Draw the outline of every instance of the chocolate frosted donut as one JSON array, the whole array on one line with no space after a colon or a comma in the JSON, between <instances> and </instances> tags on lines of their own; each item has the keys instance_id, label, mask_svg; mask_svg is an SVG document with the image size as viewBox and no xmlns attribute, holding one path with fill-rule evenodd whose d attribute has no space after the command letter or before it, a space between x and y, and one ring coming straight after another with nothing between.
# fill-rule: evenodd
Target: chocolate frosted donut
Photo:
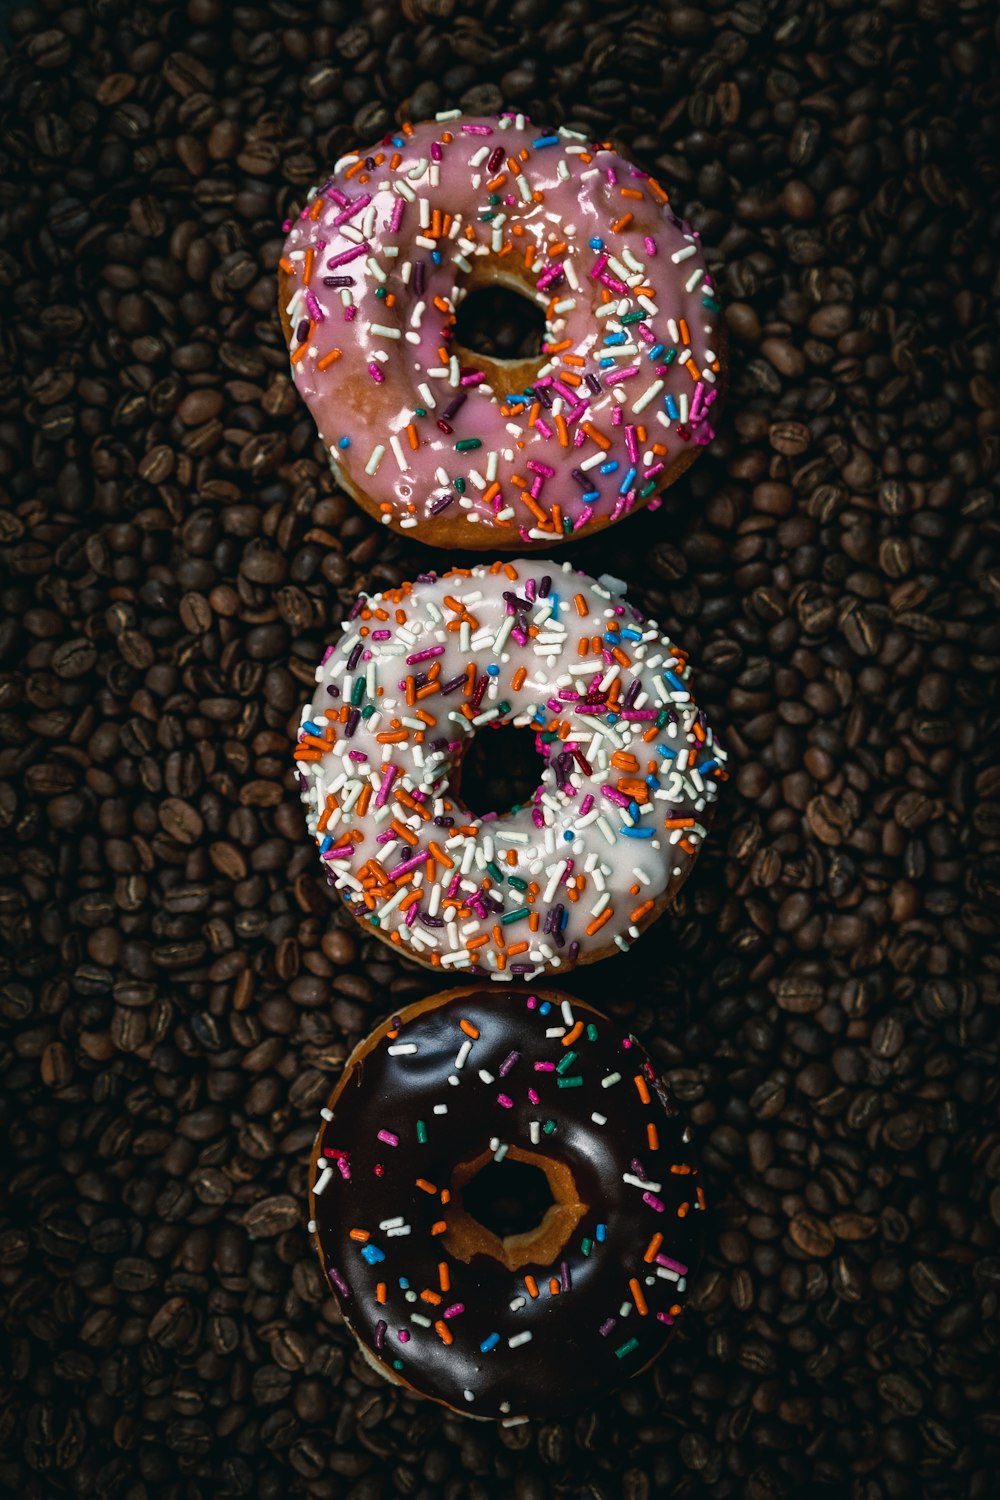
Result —
<instances>
[{"instance_id":1,"label":"chocolate frosted donut","mask_svg":"<svg viewBox=\"0 0 1000 1500\"><path fill-rule=\"evenodd\" d=\"M520 560L432 575L358 601L339 642L328 649L317 672L317 691L304 711L295 756L308 823L325 869L355 916L398 950L444 972L489 974L494 980L528 979L627 950L676 894L698 856L727 760L695 699L686 654L624 601L616 579L595 580L552 562ZM541 782L529 802L505 812L475 815L458 795L462 758L474 735L506 723L532 730L543 765Z\"/></svg>"},{"instance_id":2,"label":"chocolate frosted donut","mask_svg":"<svg viewBox=\"0 0 1000 1500\"><path fill-rule=\"evenodd\" d=\"M559 992L465 988L411 1005L373 1032L353 1053L323 1115L311 1162L310 1205L319 1258L346 1320L367 1358L383 1375L466 1414L511 1422L591 1403L647 1365L661 1350L681 1313L688 1272L696 1253L703 1196L686 1129L643 1047L600 1012Z\"/></svg>"},{"instance_id":3,"label":"chocolate frosted donut","mask_svg":"<svg viewBox=\"0 0 1000 1500\"><path fill-rule=\"evenodd\" d=\"M378 145L343 157L291 226L279 267L279 308L290 350L293 376L316 421L339 482L374 518L435 545L498 550L549 546L613 522L649 503L688 466L711 436L724 375L723 323L698 236L672 209L658 183L611 149L568 130L535 128L520 114L487 119L446 116L401 130ZM545 314L540 355L507 361L462 345L455 315L470 291L500 285L515 291Z\"/></svg>"}]
</instances>

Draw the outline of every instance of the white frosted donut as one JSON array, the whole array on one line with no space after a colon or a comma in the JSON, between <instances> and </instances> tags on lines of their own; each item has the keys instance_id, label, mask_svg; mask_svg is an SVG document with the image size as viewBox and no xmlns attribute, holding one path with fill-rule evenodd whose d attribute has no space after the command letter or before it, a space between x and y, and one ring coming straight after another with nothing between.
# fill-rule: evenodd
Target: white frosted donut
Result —
<instances>
[{"instance_id":1,"label":"white frosted donut","mask_svg":"<svg viewBox=\"0 0 1000 1500\"><path fill-rule=\"evenodd\" d=\"M560 971L628 948L677 891L697 858L726 758L693 698L686 655L622 598L623 584L607 577L598 582L562 564L525 559L425 575L386 593L361 597L316 673L316 694L303 711L295 759L310 828L328 876L357 918L426 966L503 980ZM473 816L455 788L464 751L480 728L508 723L534 728L546 768L531 801L506 813Z\"/></svg>"}]
</instances>

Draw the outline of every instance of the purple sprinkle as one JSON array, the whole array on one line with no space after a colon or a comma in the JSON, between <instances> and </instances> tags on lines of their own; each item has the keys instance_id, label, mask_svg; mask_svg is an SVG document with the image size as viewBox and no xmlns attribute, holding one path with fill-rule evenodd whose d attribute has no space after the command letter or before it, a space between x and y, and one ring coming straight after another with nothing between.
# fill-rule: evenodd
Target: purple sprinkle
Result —
<instances>
[{"instance_id":1,"label":"purple sprinkle","mask_svg":"<svg viewBox=\"0 0 1000 1500\"><path fill-rule=\"evenodd\" d=\"M500 1065L498 1070L499 1076L504 1077L510 1072L520 1057L520 1053L516 1050L512 1050Z\"/></svg>"},{"instance_id":2,"label":"purple sprinkle","mask_svg":"<svg viewBox=\"0 0 1000 1500\"><path fill-rule=\"evenodd\" d=\"M339 1293L345 1297L351 1297L350 1289L342 1276L336 1268L328 1265L327 1270L328 1277Z\"/></svg>"},{"instance_id":3,"label":"purple sprinkle","mask_svg":"<svg viewBox=\"0 0 1000 1500\"><path fill-rule=\"evenodd\" d=\"M609 1318L599 1327L599 1332L602 1337L606 1337L612 1330L615 1327L617 1319L613 1318Z\"/></svg>"},{"instance_id":4,"label":"purple sprinkle","mask_svg":"<svg viewBox=\"0 0 1000 1500\"><path fill-rule=\"evenodd\" d=\"M384 1319L380 1319L376 1325L374 1339L375 1348L380 1351L383 1347L387 1325Z\"/></svg>"}]
</instances>

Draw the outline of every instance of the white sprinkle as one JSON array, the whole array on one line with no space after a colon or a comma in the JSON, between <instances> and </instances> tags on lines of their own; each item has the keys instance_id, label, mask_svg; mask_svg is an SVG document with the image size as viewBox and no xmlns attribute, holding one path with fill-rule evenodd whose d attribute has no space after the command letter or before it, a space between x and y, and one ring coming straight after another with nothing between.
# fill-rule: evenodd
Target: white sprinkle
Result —
<instances>
[{"instance_id":1,"label":"white sprinkle","mask_svg":"<svg viewBox=\"0 0 1000 1500\"><path fill-rule=\"evenodd\" d=\"M379 444L374 448L365 468L365 473L369 475L374 475L377 471L385 452L385 445Z\"/></svg>"},{"instance_id":2,"label":"white sprinkle","mask_svg":"<svg viewBox=\"0 0 1000 1500\"><path fill-rule=\"evenodd\" d=\"M596 1111L592 1113L591 1118L594 1123L599 1125L603 1125L607 1123L607 1117Z\"/></svg>"},{"instance_id":3,"label":"white sprinkle","mask_svg":"<svg viewBox=\"0 0 1000 1500\"><path fill-rule=\"evenodd\" d=\"M314 1196L319 1196L324 1192L330 1181L333 1175L332 1169L325 1165L322 1172L313 1189Z\"/></svg>"},{"instance_id":4,"label":"white sprinkle","mask_svg":"<svg viewBox=\"0 0 1000 1500\"><path fill-rule=\"evenodd\" d=\"M472 1049L472 1040L467 1038L461 1045L458 1053L455 1059L455 1067L459 1070L463 1068Z\"/></svg>"},{"instance_id":5,"label":"white sprinkle","mask_svg":"<svg viewBox=\"0 0 1000 1500\"><path fill-rule=\"evenodd\" d=\"M513 1348L519 1347L531 1341L533 1336L531 1330L525 1330L513 1336L508 1341L508 1347Z\"/></svg>"},{"instance_id":6,"label":"white sprinkle","mask_svg":"<svg viewBox=\"0 0 1000 1500\"><path fill-rule=\"evenodd\" d=\"M418 1049L416 1043L399 1043L388 1047L387 1051L389 1055L410 1055L416 1053ZM381 914L384 918L385 912L385 908Z\"/></svg>"},{"instance_id":7,"label":"white sprinkle","mask_svg":"<svg viewBox=\"0 0 1000 1500\"><path fill-rule=\"evenodd\" d=\"M674 264L678 264L696 254L697 249L696 245L691 244L672 254L671 259Z\"/></svg>"},{"instance_id":8,"label":"white sprinkle","mask_svg":"<svg viewBox=\"0 0 1000 1500\"><path fill-rule=\"evenodd\" d=\"M626 1184L634 1186L648 1192L657 1193L662 1190L662 1183L640 1178L630 1173L624 1173L622 1179Z\"/></svg>"},{"instance_id":9,"label":"white sprinkle","mask_svg":"<svg viewBox=\"0 0 1000 1500\"><path fill-rule=\"evenodd\" d=\"M622 1075L618 1072L614 1072L602 1078L601 1083L602 1088L608 1088L614 1085L621 1080Z\"/></svg>"}]
</instances>

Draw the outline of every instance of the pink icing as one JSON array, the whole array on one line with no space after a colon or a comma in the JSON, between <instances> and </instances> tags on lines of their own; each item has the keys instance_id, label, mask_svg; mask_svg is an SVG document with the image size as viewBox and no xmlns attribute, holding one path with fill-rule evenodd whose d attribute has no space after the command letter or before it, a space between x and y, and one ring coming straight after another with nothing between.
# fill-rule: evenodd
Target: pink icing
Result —
<instances>
[{"instance_id":1,"label":"pink icing","mask_svg":"<svg viewBox=\"0 0 1000 1500\"><path fill-rule=\"evenodd\" d=\"M332 178L313 195L287 237L282 264L287 278L293 376L342 479L379 505L385 523L409 530L439 515L489 529L496 546L563 539L595 517L617 519L653 493L685 444L708 443L718 375L719 311L699 240L645 173L574 133L535 128L521 116L430 121L338 162ZM449 346L454 315L472 276L482 282L480 259L488 259L490 276L528 290L547 315L543 352L523 390L495 393L473 356Z\"/></svg>"}]
</instances>

